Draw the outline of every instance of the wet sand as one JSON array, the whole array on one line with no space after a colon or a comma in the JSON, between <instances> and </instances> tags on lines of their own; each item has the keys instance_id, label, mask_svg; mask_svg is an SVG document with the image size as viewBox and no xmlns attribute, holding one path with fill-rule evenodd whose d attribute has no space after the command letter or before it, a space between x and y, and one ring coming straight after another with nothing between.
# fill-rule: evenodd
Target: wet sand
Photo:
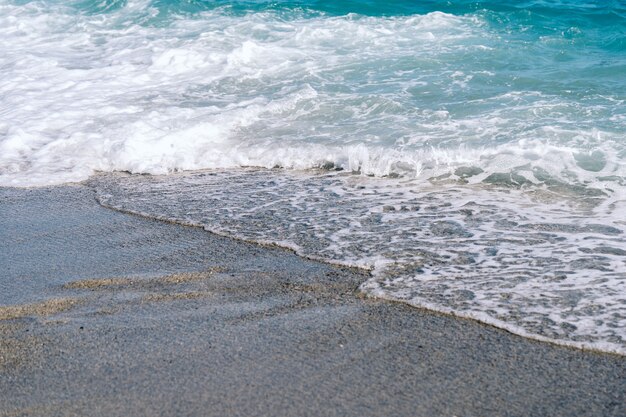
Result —
<instances>
[{"instance_id":1,"label":"wet sand","mask_svg":"<svg viewBox=\"0 0 626 417\"><path fill-rule=\"evenodd\" d=\"M360 297L356 287L366 278L364 273L304 260L287 251L234 241L196 229L116 212L97 205L90 188L79 185L26 190L0 189L0 416L13 416L487 416L624 416L626 408L626 359L620 356L581 351L528 340L491 327L398 304Z\"/></svg>"}]
</instances>

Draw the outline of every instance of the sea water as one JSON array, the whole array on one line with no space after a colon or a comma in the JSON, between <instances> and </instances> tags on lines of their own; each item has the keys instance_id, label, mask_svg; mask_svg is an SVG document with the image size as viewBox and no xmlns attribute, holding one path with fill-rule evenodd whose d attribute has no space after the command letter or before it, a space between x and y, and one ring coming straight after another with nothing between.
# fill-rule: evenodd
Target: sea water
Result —
<instances>
[{"instance_id":1,"label":"sea water","mask_svg":"<svg viewBox=\"0 0 626 417\"><path fill-rule=\"evenodd\" d=\"M365 293L484 321L533 338L626 354L626 1L539 0L535 1L222 1L176 0L30 1L0 0L0 186L36 186L81 181L100 171L112 173L90 179L104 205L166 219L201 225L212 231L252 241L280 244L311 258L370 269L373 277L361 287ZM118 171L152 176L126 176Z\"/></svg>"}]
</instances>

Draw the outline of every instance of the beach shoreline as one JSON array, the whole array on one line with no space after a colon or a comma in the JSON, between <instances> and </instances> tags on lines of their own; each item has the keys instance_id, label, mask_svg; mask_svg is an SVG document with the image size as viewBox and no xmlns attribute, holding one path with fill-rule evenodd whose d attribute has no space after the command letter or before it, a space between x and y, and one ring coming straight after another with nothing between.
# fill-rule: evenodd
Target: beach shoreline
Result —
<instances>
[{"instance_id":1,"label":"beach shoreline","mask_svg":"<svg viewBox=\"0 0 626 417\"><path fill-rule=\"evenodd\" d=\"M620 415L626 389L626 362L622 356L580 350L529 340L484 324L359 295L357 288L367 277L367 273L303 259L288 250L237 241L194 228L118 212L98 205L90 188L77 184L33 189L0 188L0 221L4 234L0 262L8 270L0 283L0 415L443 415L530 415L605 416Z\"/></svg>"}]
</instances>

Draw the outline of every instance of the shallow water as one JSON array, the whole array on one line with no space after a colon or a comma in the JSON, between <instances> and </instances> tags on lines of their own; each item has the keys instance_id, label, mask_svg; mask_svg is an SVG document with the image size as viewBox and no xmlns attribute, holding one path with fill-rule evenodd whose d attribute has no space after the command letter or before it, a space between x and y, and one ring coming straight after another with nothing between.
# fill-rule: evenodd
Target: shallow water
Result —
<instances>
[{"instance_id":1,"label":"shallow water","mask_svg":"<svg viewBox=\"0 0 626 417\"><path fill-rule=\"evenodd\" d=\"M622 1L549 0L501 2L479 1L237 1L161 0L47 1L0 0L0 186L33 186L81 181L100 171L170 175L161 178L104 176L96 181L103 202L160 217L196 222L227 235L295 247L302 255L372 268L375 276L362 288L369 293L481 319L526 335L624 353L626 252L623 234L626 224L626 4ZM214 171L178 176L174 172L206 169Z\"/></svg>"},{"instance_id":2,"label":"shallow water","mask_svg":"<svg viewBox=\"0 0 626 417\"><path fill-rule=\"evenodd\" d=\"M275 170L227 170L160 176L104 175L90 180L101 203L107 206L152 217L201 226L213 232L254 242L272 243L293 249L302 256L372 270L372 278L360 287L365 293L484 321L525 336L582 347L626 353L624 284L626 280L626 240L623 222L609 222L592 214L594 198L579 199L574 207L571 198L538 189L534 194L494 187L471 187L451 183L426 186L409 181L374 179L350 174L298 172Z\"/></svg>"}]
</instances>

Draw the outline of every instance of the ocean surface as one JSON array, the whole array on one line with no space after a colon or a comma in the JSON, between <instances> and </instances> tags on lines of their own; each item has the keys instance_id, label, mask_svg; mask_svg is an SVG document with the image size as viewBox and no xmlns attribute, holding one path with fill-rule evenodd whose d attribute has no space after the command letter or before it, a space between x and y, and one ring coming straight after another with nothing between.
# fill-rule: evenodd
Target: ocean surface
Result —
<instances>
[{"instance_id":1,"label":"ocean surface","mask_svg":"<svg viewBox=\"0 0 626 417\"><path fill-rule=\"evenodd\" d=\"M88 180L102 205L202 227L224 235L291 248L305 257L372 270L372 278L361 287L364 293L484 321L524 336L569 345L626 354L626 0L448 1L244 1L157 0L47 1L0 0L0 185L22 187L51 185Z\"/></svg>"}]
</instances>

